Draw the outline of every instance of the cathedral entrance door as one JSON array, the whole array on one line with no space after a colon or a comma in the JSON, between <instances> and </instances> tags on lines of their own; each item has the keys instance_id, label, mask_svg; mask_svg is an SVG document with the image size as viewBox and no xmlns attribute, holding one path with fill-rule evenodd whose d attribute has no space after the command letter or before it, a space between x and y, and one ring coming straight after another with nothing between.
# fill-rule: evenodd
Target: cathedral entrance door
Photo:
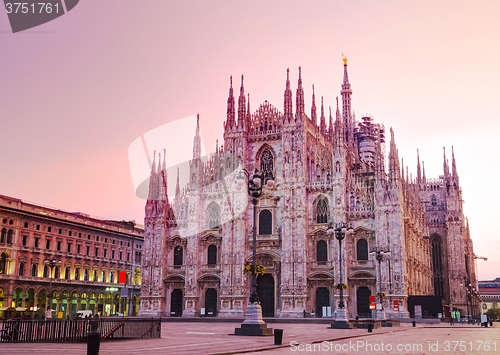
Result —
<instances>
[{"instance_id":1,"label":"cathedral entrance door","mask_svg":"<svg viewBox=\"0 0 500 355\"><path fill-rule=\"evenodd\" d=\"M183 299L182 290L178 289L174 289L171 294L171 316L175 316L179 317L182 316L182 309Z\"/></svg>"},{"instance_id":2,"label":"cathedral entrance door","mask_svg":"<svg viewBox=\"0 0 500 355\"><path fill-rule=\"evenodd\" d=\"M213 288L208 288L205 293L205 301L206 315L209 316L215 317L217 314L217 291Z\"/></svg>"},{"instance_id":3,"label":"cathedral entrance door","mask_svg":"<svg viewBox=\"0 0 500 355\"><path fill-rule=\"evenodd\" d=\"M330 298L328 289L324 287L321 287L317 289L316 294L316 315L319 317L323 316L322 311L323 311L323 307L327 307L330 306L329 298Z\"/></svg>"},{"instance_id":4,"label":"cathedral entrance door","mask_svg":"<svg viewBox=\"0 0 500 355\"><path fill-rule=\"evenodd\" d=\"M262 311L262 317L274 317L274 302L275 304L274 295L274 277L270 274L265 274L263 275L259 275L257 279L257 291L259 299L261 303Z\"/></svg>"},{"instance_id":5,"label":"cathedral entrance door","mask_svg":"<svg viewBox=\"0 0 500 355\"><path fill-rule=\"evenodd\" d=\"M371 294L371 292L368 287L359 287L357 291L357 315L361 318L370 318L371 316L371 311L369 305L369 297Z\"/></svg>"}]
</instances>

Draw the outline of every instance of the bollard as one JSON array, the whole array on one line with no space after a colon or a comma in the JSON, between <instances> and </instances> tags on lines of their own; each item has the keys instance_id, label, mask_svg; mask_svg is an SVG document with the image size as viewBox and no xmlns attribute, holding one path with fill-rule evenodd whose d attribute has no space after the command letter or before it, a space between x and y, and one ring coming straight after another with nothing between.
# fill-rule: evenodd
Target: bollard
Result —
<instances>
[{"instance_id":1,"label":"bollard","mask_svg":"<svg viewBox=\"0 0 500 355\"><path fill-rule=\"evenodd\" d=\"M369 332L371 333L373 328L373 324L372 322L368 322L367 326L368 332Z\"/></svg>"},{"instance_id":2,"label":"bollard","mask_svg":"<svg viewBox=\"0 0 500 355\"><path fill-rule=\"evenodd\" d=\"M274 345L282 345L283 331L283 329L274 329Z\"/></svg>"},{"instance_id":3,"label":"bollard","mask_svg":"<svg viewBox=\"0 0 500 355\"><path fill-rule=\"evenodd\" d=\"M412 321L412 326L415 327L416 325L416 321Z\"/></svg>"},{"instance_id":4,"label":"bollard","mask_svg":"<svg viewBox=\"0 0 500 355\"><path fill-rule=\"evenodd\" d=\"M97 355L99 354L100 344L101 337L99 332L92 332L87 334L87 355Z\"/></svg>"}]
</instances>

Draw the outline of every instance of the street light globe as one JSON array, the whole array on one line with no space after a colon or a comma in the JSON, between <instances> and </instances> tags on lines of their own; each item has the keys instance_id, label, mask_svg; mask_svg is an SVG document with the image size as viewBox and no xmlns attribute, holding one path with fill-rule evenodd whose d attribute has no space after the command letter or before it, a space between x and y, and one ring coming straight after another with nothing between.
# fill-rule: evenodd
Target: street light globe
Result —
<instances>
[{"instance_id":1,"label":"street light globe","mask_svg":"<svg viewBox=\"0 0 500 355\"><path fill-rule=\"evenodd\" d=\"M270 179L268 181L267 179L266 185L268 189L272 189L273 188L275 183L274 180Z\"/></svg>"},{"instance_id":2,"label":"street light globe","mask_svg":"<svg viewBox=\"0 0 500 355\"><path fill-rule=\"evenodd\" d=\"M332 235L334 233L334 229L332 228L328 228L326 233L329 235Z\"/></svg>"},{"instance_id":3,"label":"street light globe","mask_svg":"<svg viewBox=\"0 0 500 355\"><path fill-rule=\"evenodd\" d=\"M257 187L259 187L261 184L261 179L258 177L254 177L253 180L254 185Z\"/></svg>"}]
</instances>

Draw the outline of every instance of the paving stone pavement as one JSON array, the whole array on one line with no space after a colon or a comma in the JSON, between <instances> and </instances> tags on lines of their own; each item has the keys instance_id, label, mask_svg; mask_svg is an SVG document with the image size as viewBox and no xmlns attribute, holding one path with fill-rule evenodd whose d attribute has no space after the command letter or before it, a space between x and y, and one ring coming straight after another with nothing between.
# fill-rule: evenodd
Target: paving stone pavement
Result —
<instances>
[{"instance_id":1,"label":"paving stone pavement","mask_svg":"<svg viewBox=\"0 0 500 355\"><path fill-rule=\"evenodd\" d=\"M198 323L177 322L162 324L162 339L155 339L101 342L101 355L132 354L221 354L256 353L264 355L299 354L467 354L500 354L500 323L491 328L468 325L431 325L419 324L414 328L409 324L402 324L401 327L377 329L370 333L365 329L328 329L328 324L285 323L268 324L272 328L283 329L283 346L274 346L274 337L251 337L230 335L239 324L235 323ZM22 344L0 343L0 354L35 354L40 355L62 353L66 355L86 354L86 344L26 343Z\"/></svg>"}]
</instances>

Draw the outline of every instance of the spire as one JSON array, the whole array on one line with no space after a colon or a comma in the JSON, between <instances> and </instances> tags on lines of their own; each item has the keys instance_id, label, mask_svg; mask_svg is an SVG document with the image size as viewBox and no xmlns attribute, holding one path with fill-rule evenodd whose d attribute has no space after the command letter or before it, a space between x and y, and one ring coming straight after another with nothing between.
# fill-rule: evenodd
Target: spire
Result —
<instances>
[{"instance_id":1,"label":"spire","mask_svg":"<svg viewBox=\"0 0 500 355\"><path fill-rule=\"evenodd\" d=\"M303 118L304 112L304 94L302 86L301 69L300 65L299 67L299 72L298 87L296 93L296 120L300 120Z\"/></svg>"},{"instance_id":2,"label":"spire","mask_svg":"<svg viewBox=\"0 0 500 355\"><path fill-rule=\"evenodd\" d=\"M424 186L424 190L426 187L426 181L425 168L424 161L422 161L422 181Z\"/></svg>"},{"instance_id":3,"label":"spire","mask_svg":"<svg viewBox=\"0 0 500 355\"><path fill-rule=\"evenodd\" d=\"M155 162L156 155L156 151L154 151L153 156L153 160L151 168L150 178L149 183L149 187L148 200L153 200L155 199L156 177L156 160Z\"/></svg>"},{"instance_id":4,"label":"spire","mask_svg":"<svg viewBox=\"0 0 500 355\"><path fill-rule=\"evenodd\" d=\"M312 97L311 114L311 120L316 126L317 124L317 115L315 102L315 98L314 85L312 85Z\"/></svg>"},{"instance_id":5,"label":"spire","mask_svg":"<svg viewBox=\"0 0 500 355\"><path fill-rule=\"evenodd\" d=\"M225 129L228 130L232 128L235 124L235 102L233 94L232 80L232 76L230 76L230 83L229 96L227 102L227 118L225 126Z\"/></svg>"},{"instance_id":6,"label":"spire","mask_svg":"<svg viewBox=\"0 0 500 355\"><path fill-rule=\"evenodd\" d=\"M342 88L341 92L342 98L342 104L343 108L342 113L344 128L346 142L349 140L349 136L351 121L351 97L352 93L351 86L349 82L347 68L347 58L343 55L344 67L344 74Z\"/></svg>"},{"instance_id":7,"label":"spire","mask_svg":"<svg viewBox=\"0 0 500 355\"><path fill-rule=\"evenodd\" d=\"M195 132L195 135L193 143L193 159L200 159L201 157L201 138L200 134L199 117L199 112L197 115L197 124Z\"/></svg>"},{"instance_id":8,"label":"spire","mask_svg":"<svg viewBox=\"0 0 500 355\"><path fill-rule=\"evenodd\" d=\"M285 121L291 122L293 115L292 93L290 86L289 74L289 70L287 67L287 73L286 88L284 94L284 117Z\"/></svg>"},{"instance_id":9,"label":"spire","mask_svg":"<svg viewBox=\"0 0 500 355\"><path fill-rule=\"evenodd\" d=\"M452 145L452 174L453 178L458 177L457 171L456 168L456 164L454 154L454 149Z\"/></svg>"},{"instance_id":10,"label":"spire","mask_svg":"<svg viewBox=\"0 0 500 355\"><path fill-rule=\"evenodd\" d=\"M417 148L417 182L420 186L421 182L421 170L419 156L419 151Z\"/></svg>"},{"instance_id":11,"label":"spire","mask_svg":"<svg viewBox=\"0 0 500 355\"><path fill-rule=\"evenodd\" d=\"M248 95L247 106L247 111L246 119L247 121L246 126L247 130L250 126L251 128L251 119L250 102L250 96L248 92L247 97Z\"/></svg>"},{"instance_id":12,"label":"spire","mask_svg":"<svg viewBox=\"0 0 500 355\"><path fill-rule=\"evenodd\" d=\"M180 183L179 179L180 171L179 173L179 168L178 166L177 173L177 181L176 185L175 196L176 202L178 202L180 197Z\"/></svg>"},{"instance_id":13,"label":"spire","mask_svg":"<svg viewBox=\"0 0 500 355\"><path fill-rule=\"evenodd\" d=\"M399 159L397 150L394 137L394 132L391 126L390 130L391 136L390 146L389 157L389 179L392 180L397 180L401 177L399 166Z\"/></svg>"},{"instance_id":14,"label":"spire","mask_svg":"<svg viewBox=\"0 0 500 355\"><path fill-rule=\"evenodd\" d=\"M448 163L446 158L445 147L443 147L443 156L444 158L443 167L445 178L446 179L447 179L449 174L449 170Z\"/></svg>"},{"instance_id":15,"label":"spire","mask_svg":"<svg viewBox=\"0 0 500 355\"><path fill-rule=\"evenodd\" d=\"M246 100L244 90L243 79L244 81L244 77L242 74L241 79L241 81L240 94L238 102L238 127L242 128L245 118L246 104Z\"/></svg>"}]
</instances>

